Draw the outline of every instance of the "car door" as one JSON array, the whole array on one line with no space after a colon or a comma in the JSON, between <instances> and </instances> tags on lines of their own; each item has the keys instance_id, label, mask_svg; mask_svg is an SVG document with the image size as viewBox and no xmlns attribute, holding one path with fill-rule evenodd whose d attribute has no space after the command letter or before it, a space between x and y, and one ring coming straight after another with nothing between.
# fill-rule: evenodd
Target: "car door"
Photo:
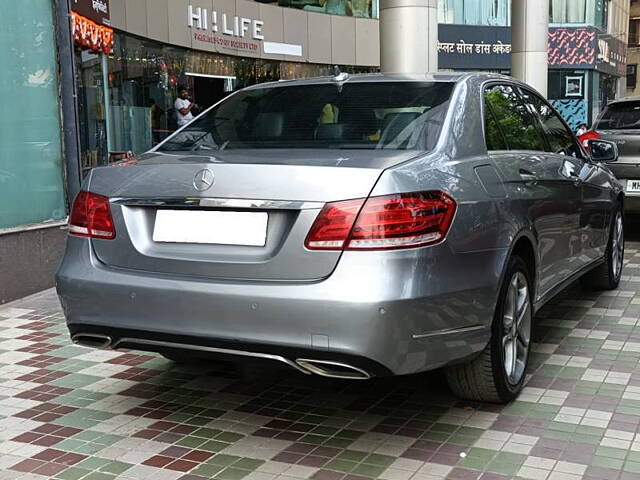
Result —
<instances>
[{"instance_id":1,"label":"car door","mask_svg":"<svg viewBox=\"0 0 640 480\"><path fill-rule=\"evenodd\" d=\"M571 273L576 256L580 256L580 242L572 239L570 234L579 222L580 206L580 191L567 176L562 174L563 165L567 174L571 169L563 164L559 157L548 155L549 146L538 121L517 90L517 86L507 83L497 83L487 85L484 93L487 143L493 158L504 179L509 198L509 206L515 218L528 217L538 241L538 298L561 282ZM500 147L507 150L495 150Z\"/></svg>"},{"instance_id":2,"label":"car door","mask_svg":"<svg viewBox=\"0 0 640 480\"><path fill-rule=\"evenodd\" d=\"M525 101L536 114L545 134L549 146L548 161L561 164L560 174L580 192L580 211L574 226L576 230L569 232L572 249L577 250L577 244L580 243L580 254L572 260L572 270L576 271L602 257L606 248L607 235L606 229L610 206L609 192L603 179L604 173L600 166L589 161L581 149L575 136L557 112L541 97L527 89L521 87L521 92Z\"/></svg>"}]
</instances>

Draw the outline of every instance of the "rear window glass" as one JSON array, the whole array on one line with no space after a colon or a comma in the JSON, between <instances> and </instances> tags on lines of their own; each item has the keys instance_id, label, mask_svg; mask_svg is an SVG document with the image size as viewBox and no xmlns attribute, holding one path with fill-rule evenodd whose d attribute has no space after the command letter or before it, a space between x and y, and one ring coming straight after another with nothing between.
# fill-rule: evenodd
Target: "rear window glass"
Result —
<instances>
[{"instance_id":1,"label":"rear window glass","mask_svg":"<svg viewBox=\"0 0 640 480\"><path fill-rule=\"evenodd\" d=\"M598 130L640 130L640 101L630 102L617 103L607 106L595 127Z\"/></svg>"},{"instance_id":2,"label":"rear window glass","mask_svg":"<svg viewBox=\"0 0 640 480\"><path fill-rule=\"evenodd\" d=\"M437 142L447 110L454 84L435 82L356 82L343 84L335 83L273 87L242 91L230 97L191 123L159 146L158 151L205 151L227 149L295 148L432 150Z\"/></svg>"}]
</instances>

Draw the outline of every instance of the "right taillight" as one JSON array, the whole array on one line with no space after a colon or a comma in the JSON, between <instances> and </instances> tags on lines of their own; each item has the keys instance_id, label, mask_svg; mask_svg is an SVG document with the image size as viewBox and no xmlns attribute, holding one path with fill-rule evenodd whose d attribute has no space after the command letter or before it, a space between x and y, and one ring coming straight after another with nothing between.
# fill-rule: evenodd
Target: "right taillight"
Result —
<instances>
[{"instance_id":1,"label":"right taillight","mask_svg":"<svg viewBox=\"0 0 640 480\"><path fill-rule=\"evenodd\" d=\"M456 202L445 193L438 191L406 193L352 200L327 204L319 214L306 239L305 246L312 250L381 250L419 247L438 243L445 238L453 219L456 209Z\"/></svg>"},{"instance_id":2,"label":"right taillight","mask_svg":"<svg viewBox=\"0 0 640 480\"><path fill-rule=\"evenodd\" d=\"M92 238L107 239L114 239L116 235L114 224L111 214L109 201L108 197L85 191L80 191L74 201L69 221L69 231L73 235Z\"/></svg>"}]
</instances>

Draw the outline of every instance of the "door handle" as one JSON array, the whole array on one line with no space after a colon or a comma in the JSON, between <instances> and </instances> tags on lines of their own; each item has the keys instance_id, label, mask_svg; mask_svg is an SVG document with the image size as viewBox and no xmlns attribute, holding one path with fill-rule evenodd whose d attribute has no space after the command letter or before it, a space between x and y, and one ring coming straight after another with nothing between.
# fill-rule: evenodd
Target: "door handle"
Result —
<instances>
[{"instance_id":1,"label":"door handle","mask_svg":"<svg viewBox=\"0 0 640 480\"><path fill-rule=\"evenodd\" d=\"M520 169L519 173L521 178L525 183L529 184L533 184L537 183L538 180L536 175L529 171L524 169Z\"/></svg>"}]
</instances>

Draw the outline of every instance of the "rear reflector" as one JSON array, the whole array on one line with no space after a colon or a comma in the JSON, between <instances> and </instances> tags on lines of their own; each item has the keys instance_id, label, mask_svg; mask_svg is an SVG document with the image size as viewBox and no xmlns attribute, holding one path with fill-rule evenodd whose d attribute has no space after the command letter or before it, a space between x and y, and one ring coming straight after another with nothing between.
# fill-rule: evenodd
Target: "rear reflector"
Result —
<instances>
[{"instance_id":1,"label":"rear reflector","mask_svg":"<svg viewBox=\"0 0 640 480\"><path fill-rule=\"evenodd\" d=\"M72 209L69 221L69 231L73 235L92 238L107 239L114 239L116 235L115 229L111 215L109 201L108 197L84 191L80 191L75 200Z\"/></svg>"},{"instance_id":2,"label":"rear reflector","mask_svg":"<svg viewBox=\"0 0 640 480\"><path fill-rule=\"evenodd\" d=\"M454 200L443 192L429 192L407 193L347 201L330 203L323 208L310 231L305 244L309 250L379 250L420 247L437 243L445 238L455 214L456 204Z\"/></svg>"}]
</instances>

